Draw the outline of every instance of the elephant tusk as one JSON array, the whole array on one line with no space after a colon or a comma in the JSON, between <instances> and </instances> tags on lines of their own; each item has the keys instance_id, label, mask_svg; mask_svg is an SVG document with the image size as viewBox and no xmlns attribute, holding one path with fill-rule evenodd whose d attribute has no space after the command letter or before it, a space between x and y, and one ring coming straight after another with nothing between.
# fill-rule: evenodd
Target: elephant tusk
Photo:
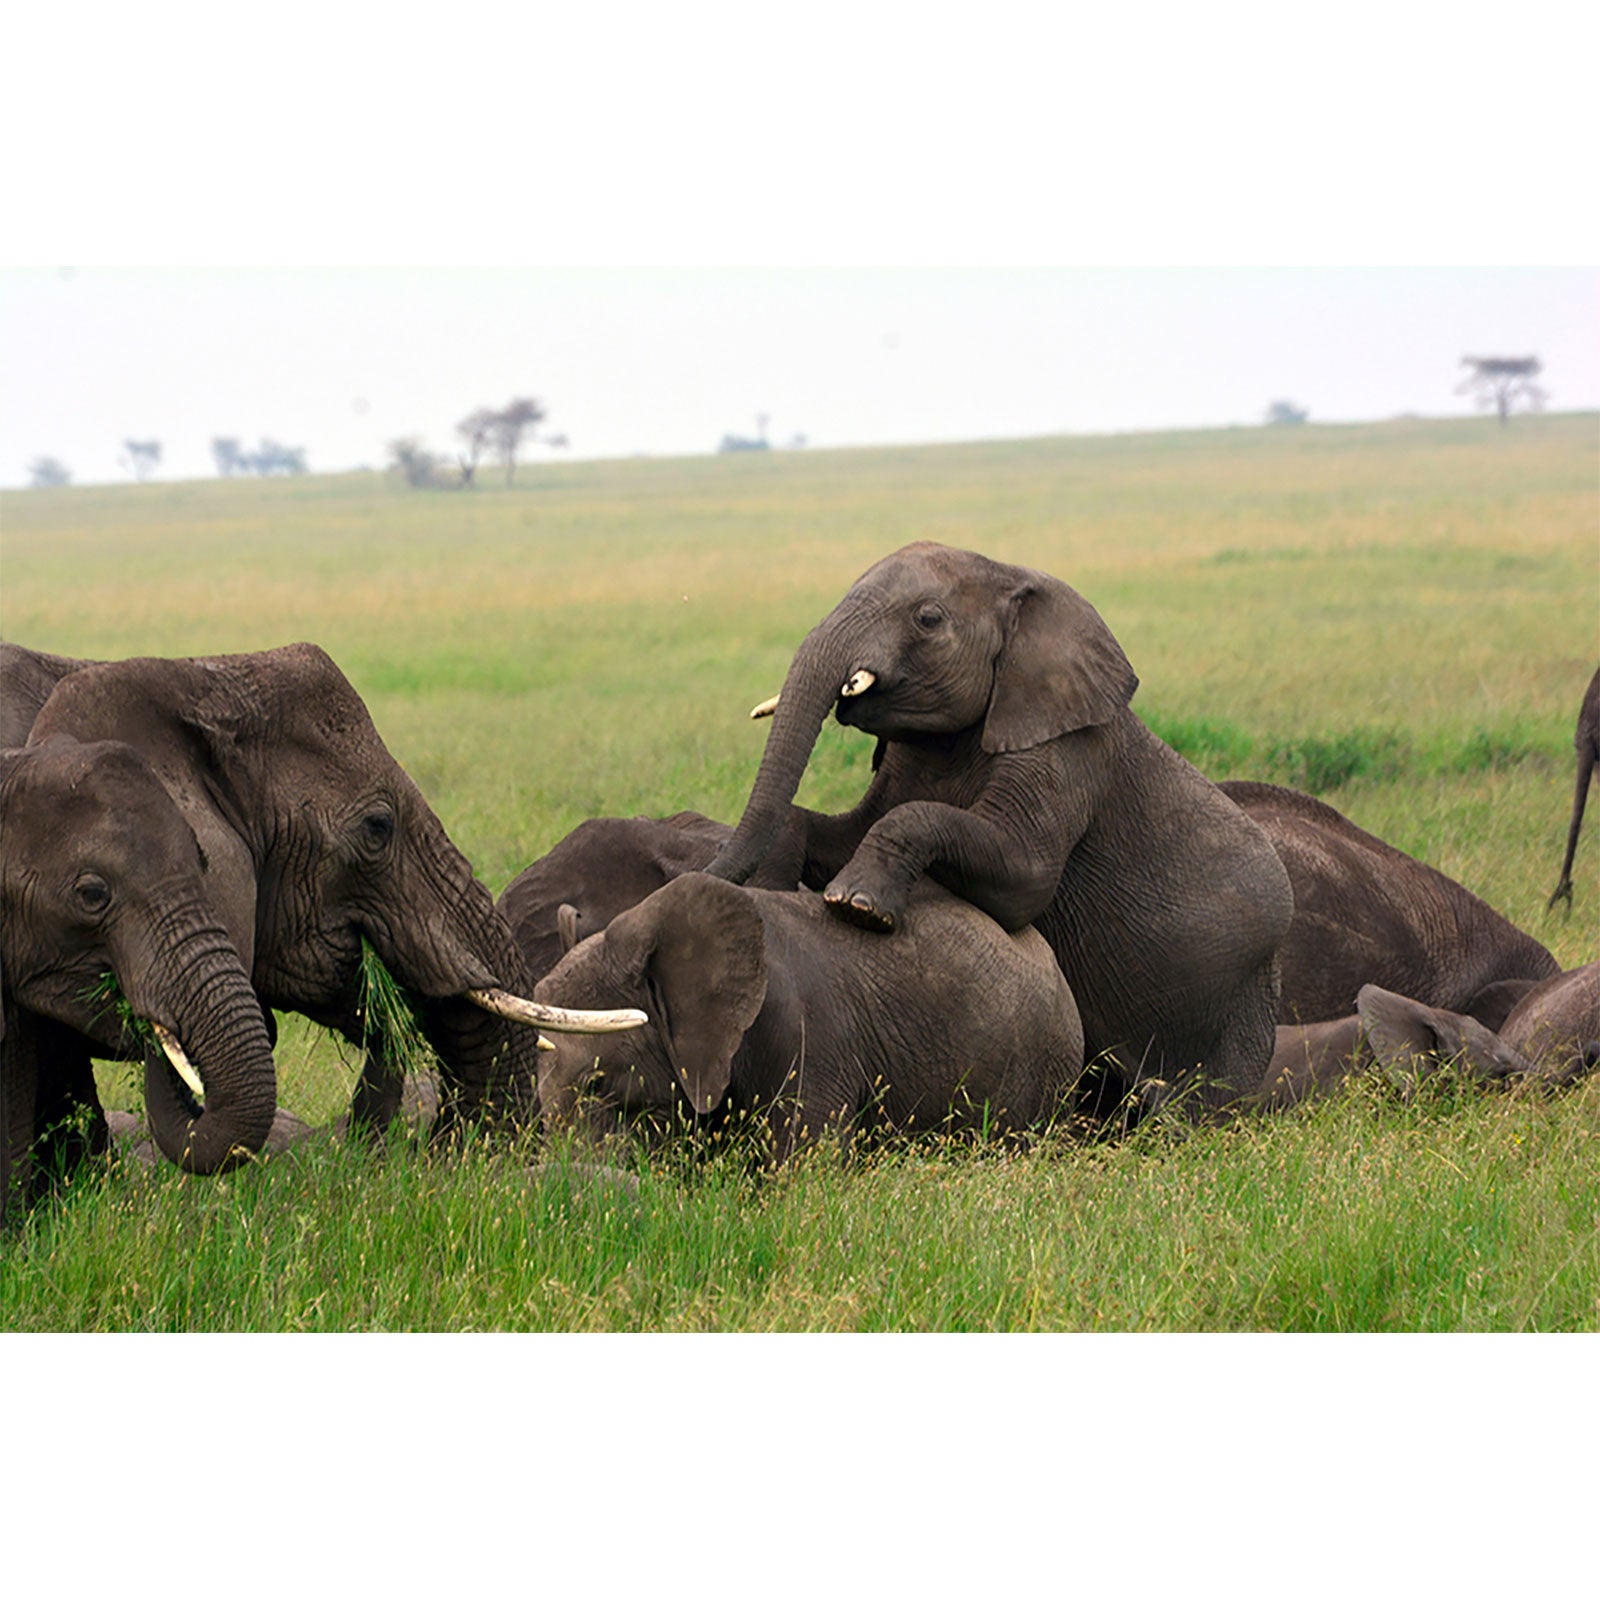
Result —
<instances>
[{"instance_id":1,"label":"elephant tusk","mask_svg":"<svg viewBox=\"0 0 1600 1600\"><path fill-rule=\"evenodd\" d=\"M775 695L755 706L749 713L750 720L759 720L772 716L775 712L782 695Z\"/></svg>"},{"instance_id":2,"label":"elephant tusk","mask_svg":"<svg viewBox=\"0 0 1600 1600\"><path fill-rule=\"evenodd\" d=\"M519 997L497 988L465 990L465 998L489 1012L507 1019L556 1032L581 1033L604 1033L625 1031L645 1025L649 1019L643 1011L632 1009L606 1010L579 1010L554 1007Z\"/></svg>"},{"instance_id":3,"label":"elephant tusk","mask_svg":"<svg viewBox=\"0 0 1600 1600\"><path fill-rule=\"evenodd\" d=\"M150 1026L174 1070L197 1098L203 1100L206 1093L202 1080L183 1050L176 1036L161 1024L151 1021Z\"/></svg>"},{"instance_id":4,"label":"elephant tusk","mask_svg":"<svg viewBox=\"0 0 1600 1600\"><path fill-rule=\"evenodd\" d=\"M553 1052L557 1049L554 1043L540 1034L537 1038L536 1048L540 1051L547 1052Z\"/></svg>"},{"instance_id":5,"label":"elephant tusk","mask_svg":"<svg viewBox=\"0 0 1600 1600\"><path fill-rule=\"evenodd\" d=\"M876 681L876 676L871 670L863 668L853 673L840 690L840 698L849 698L858 696L870 689Z\"/></svg>"}]
</instances>

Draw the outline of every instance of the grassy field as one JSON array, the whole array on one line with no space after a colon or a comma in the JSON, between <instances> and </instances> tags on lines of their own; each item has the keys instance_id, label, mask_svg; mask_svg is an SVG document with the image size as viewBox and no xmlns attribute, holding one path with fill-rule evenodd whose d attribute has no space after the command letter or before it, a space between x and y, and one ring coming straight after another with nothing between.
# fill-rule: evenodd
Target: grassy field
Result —
<instances>
[{"instance_id":1,"label":"grassy field","mask_svg":"<svg viewBox=\"0 0 1600 1600\"><path fill-rule=\"evenodd\" d=\"M693 809L736 820L764 737L745 711L778 687L795 644L871 561L913 538L936 538L1056 573L1088 595L1116 632L1142 680L1134 709L1211 777L1256 776L1316 790L1359 823L1461 880L1574 965L1600 955L1599 844L1585 841L1572 917L1546 916L1571 803L1573 720L1600 651L1600 425L1592 414L1515 421L1432 421L528 467L516 488L419 494L376 475L35 491L0 495L0 637L71 655L202 654L313 640L327 648L365 697L380 730L494 891L586 816ZM877 1155L847 1172L816 1160L759 1183L729 1156L639 1168L637 1192L587 1184L559 1158L530 1176L531 1148L484 1148L448 1165L398 1145L383 1161L331 1145L205 1183L124 1165L35 1214L0 1257L0 1327L40 1329L303 1328L1539 1329L1600 1327L1600 1087L1551 1103L1446 1090L1401 1106L1364 1083L1333 1103L1248 1127L1082 1150L1052 1145L1021 1156L920 1147ZM336 1115L349 1095L354 1064L298 1019L282 1031L279 1099L313 1121ZM867 743L831 727L800 793L803 803L840 809L866 786ZM103 1069L106 1100L133 1104L131 1074Z\"/></svg>"}]
</instances>

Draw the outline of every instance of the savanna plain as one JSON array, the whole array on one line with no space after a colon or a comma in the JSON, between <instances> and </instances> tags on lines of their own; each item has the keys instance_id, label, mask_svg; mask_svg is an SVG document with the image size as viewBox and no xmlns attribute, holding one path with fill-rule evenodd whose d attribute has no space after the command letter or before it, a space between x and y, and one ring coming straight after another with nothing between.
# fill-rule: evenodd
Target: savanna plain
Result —
<instances>
[{"instance_id":1,"label":"savanna plain","mask_svg":"<svg viewBox=\"0 0 1600 1600\"><path fill-rule=\"evenodd\" d=\"M1142 678L1134 710L1210 777L1255 777L1303 788L1474 890L1571 966L1600 957L1600 814L1580 850L1572 915L1547 912L1570 812L1575 714L1600 652L1600 421L1590 413L1525 418L1303 427L522 467L515 485L419 493L378 473L26 491L0 495L0 636L40 649L88 657L213 654L312 640L328 649L365 699L379 730L494 893L586 817L695 810L737 821L765 736L745 712L780 685L792 650L864 568L906 542L926 537L1055 573L1103 613ZM1568 1330L1600 1327L1600 1082L1555 1097L1483 1092L1445 1077L1409 1099L1372 1077L1292 1113L1199 1131L1148 1125L1124 1141L1082 1144L1054 1131L1023 1152L924 1138L841 1162L821 1152L764 1175L738 1143L633 1158L631 1186L591 1181L575 1152L524 1138L479 1138L445 1159L396 1134L376 1153L326 1140L209 1180L119 1157L74 1181L0 1239L0 1327L16 1330ZM280 1018L279 1103L314 1123L342 1113L358 1070L354 1052L299 1018ZM798 798L822 810L848 808L868 782L869 742L830 725ZM105 1064L98 1074L107 1105L138 1109L135 1071Z\"/></svg>"}]
</instances>

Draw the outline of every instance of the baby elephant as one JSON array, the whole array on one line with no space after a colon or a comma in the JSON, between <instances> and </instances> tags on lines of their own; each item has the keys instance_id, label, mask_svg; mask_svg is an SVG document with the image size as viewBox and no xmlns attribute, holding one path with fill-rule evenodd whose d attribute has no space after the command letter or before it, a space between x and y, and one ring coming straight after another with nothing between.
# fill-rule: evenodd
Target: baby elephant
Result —
<instances>
[{"instance_id":1,"label":"baby elephant","mask_svg":"<svg viewBox=\"0 0 1600 1600\"><path fill-rule=\"evenodd\" d=\"M1083 1032L1076 1004L1047 944L1032 928L1010 935L984 914L931 882L918 887L903 926L891 941L830 916L815 892L747 889L693 871L668 883L571 950L536 988L540 1001L565 1006L636 1006L649 1012L650 1025L624 1036L561 1039L540 1059L539 1096L546 1123L576 1125L597 1136L625 1127L659 1128L673 1120L750 1112L764 1120L775 1163L828 1134L848 1140L853 1131L935 1129L1012 1133L1067 1113L1083 1064Z\"/></svg>"}]
</instances>

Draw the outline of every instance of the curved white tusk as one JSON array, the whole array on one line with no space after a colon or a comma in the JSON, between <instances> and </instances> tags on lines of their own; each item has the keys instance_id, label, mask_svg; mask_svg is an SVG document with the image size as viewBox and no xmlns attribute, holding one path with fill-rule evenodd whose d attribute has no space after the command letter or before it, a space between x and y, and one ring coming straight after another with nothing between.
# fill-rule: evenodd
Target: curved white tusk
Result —
<instances>
[{"instance_id":1,"label":"curved white tusk","mask_svg":"<svg viewBox=\"0 0 1600 1600\"><path fill-rule=\"evenodd\" d=\"M781 695L775 695L755 706L749 713L750 720L760 720L773 715L780 701Z\"/></svg>"},{"instance_id":2,"label":"curved white tusk","mask_svg":"<svg viewBox=\"0 0 1600 1600\"><path fill-rule=\"evenodd\" d=\"M183 1050L176 1036L161 1024L151 1021L150 1025L157 1040L177 1074L199 1100L204 1100L205 1092L202 1080Z\"/></svg>"},{"instance_id":3,"label":"curved white tusk","mask_svg":"<svg viewBox=\"0 0 1600 1600\"><path fill-rule=\"evenodd\" d=\"M856 670L839 692L842 698L856 697L870 689L876 681L876 676L871 670L863 668Z\"/></svg>"},{"instance_id":4,"label":"curved white tusk","mask_svg":"<svg viewBox=\"0 0 1600 1600\"><path fill-rule=\"evenodd\" d=\"M604 1033L625 1031L645 1025L649 1019L643 1011L632 1009L606 1010L579 1010L554 1007L528 1000L496 988L465 990L465 998L489 1012L507 1019L556 1032L583 1033Z\"/></svg>"},{"instance_id":5,"label":"curved white tusk","mask_svg":"<svg viewBox=\"0 0 1600 1600\"><path fill-rule=\"evenodd\" d=\"M545 1052L553 1052L557 1049L554 1043L540 1034L537 1038L536 1048L540 1051Z\"/></svg>"}]
</instances>

